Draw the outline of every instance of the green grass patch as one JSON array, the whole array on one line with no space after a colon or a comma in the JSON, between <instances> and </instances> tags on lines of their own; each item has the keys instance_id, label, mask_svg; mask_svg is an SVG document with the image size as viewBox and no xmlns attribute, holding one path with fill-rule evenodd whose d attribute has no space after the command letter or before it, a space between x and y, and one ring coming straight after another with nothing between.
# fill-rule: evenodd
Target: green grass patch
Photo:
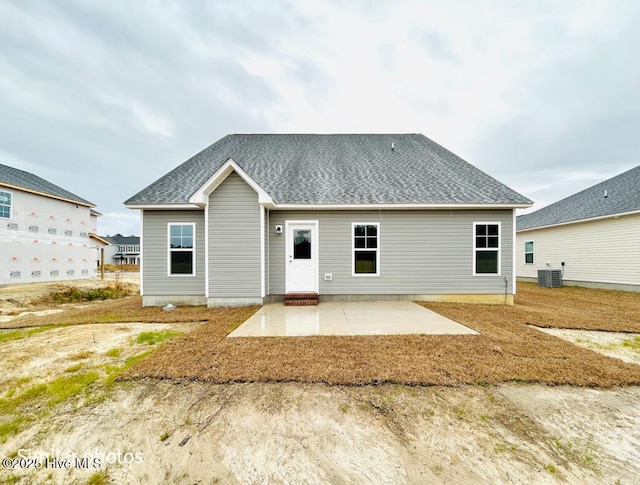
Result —
<instances>
[{"instance_id":1,"label":"green grass patch","mask_svg":"<svg viewBox=\"0 0 640 485\"><path fill-rule=\"evenodd\" d=\"M100 472L96 472L90 476L86 483L88 485L105 485L109 483L108 480L108 472L106 471L98 471Z\"/></svg>"},{"instance_id":2,"label":"green grass patch","mask_svg":"<svg viewBox=\"0 0 640 485\"><path fill-rule=\"evenodd\" d=\"M105 353L105 355L113 358L117 358L121 355L122 351L122 348L116 347L118 348L113 348L109 350Z\"/></svg>"},{"instance_id":3,"label":"green grass patch","mask_svg":"<svg viewBox=\"0 0 640 485\"><path fill-rule=\"evenodd\" d=\"M81 363L77 363L64 369L65 372L70 373L76 372L82 368L83 366L83 364Z\"/></svg>"},{"instance_id":4,"label":"green grass patch","mask_svg":"<svg viewBox=\"0 0 640 485\"><path fill-rule=\"evenodd\" d=\"M161 434L160 439L161 442L166 441L171 435L170 433L165 431L165 432Z\"/></svg>"},{"instance_id":5,"label":"green grass patch","mask_svg":"<svg viewBox=\"0 0 640 485\"><path fill-rule=\"evenodd\" d=\"M104 367L107 376L105 380L105 384L107 388L111 387L117 378L117 377L148 355L154 351L152 349L130 357L126 359L123 365L116 365L106 364Z\"/></svg>"},{"instance_id":6,"label":"green grass patch","mask_svg":"<svg viewBox=\"0 0 640 485\"><path fill-rule=\"evenodd\" d=\"M68 376L58 378L46 384L47 405L51 406L64 401L71 397L83 392L88 386L99 379L99 374L94 371Z\"/></svg>"},{"instance_id":7,"label":"green grass patch","mask_svg":"<svg viewBox=\"0 0 640 485\"><path fill-rule=\"evenodd\" d=\"M636 337L632 339L626 339L622 342L622 346L630 348L636 351L640 352L640 337Z\"/></svg>"},{"instance_id":8,"label":"green grass patch","mask_svg":"<svg viewBox=\"0 0 640 485\"><path fill-rule=\"evenodd\" d=\"M18 340L56 328L60 328L68 326L67 324L61 324L57 325L45 326L31 328L27 328L14 330L0 330L0 343L5 342L11 341Z\"/></svg>"},{"instance_id":9,"label":"green grass patch","mask_svg":"<svg viewBox=\"0 0 640 485\"><path fill-rule=\"evenodd\" d=\"M106 313L98 315L94 318L95 323L116 323L125 321L127 319L126 316L120 313Z\"/></svg>"},{"instance_id":10,"label":"green grass patch","mask_svg":"<svg viewBox=\"0 0 640 485\"><path fill-rule=\"evenodd\" d=\"M140 344L153 345L164 341L168 339L182 334L183 333L171 330L162 330L160 331L156 331L144 332L140 333L136 339L136 343Z\"/></svg>"},{"instance_id":11,"label":"green grass patch","mask_svg":"<svg viewBox=\"0 0 640 485\"><path fill-rule=\"evenodd\" d=\"M21 416L16 416L7 421L0 424L0 443L5 443L8 437L18 433L21 429L25 419Z\"/></svg>"}]
</instances>

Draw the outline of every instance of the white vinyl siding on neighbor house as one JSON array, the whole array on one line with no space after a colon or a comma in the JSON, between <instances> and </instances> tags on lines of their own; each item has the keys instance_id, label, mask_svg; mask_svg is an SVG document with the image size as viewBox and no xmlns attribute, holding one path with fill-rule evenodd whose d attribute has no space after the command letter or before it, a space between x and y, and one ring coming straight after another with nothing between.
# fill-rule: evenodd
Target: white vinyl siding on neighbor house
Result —
<instances>
[{"instance_id":1,"label":"white vinyl siding on neighbor house","mask_svg":"<svg viewBox=\"0 0 640 485\"><path fill-rule=\"evenodd\" d=\"M12 193L8 192L4 190L0 190L0 218L8 219L12 219Z\"/></svg>"},{"instance_id":2,"label":"white vinyl siding on neighbor house","mask_svg":"<svg viewBox=\"0 0 640 485\"><path fill-rule=\"evenodd\" d=\"M319 220L319 293L327 295L372 294L390 295L445 294L505 294L505 277L496 275L473 276L474 248L471 233L474 221L497 221L501 225L500 260L500 273L508 276L506 292L513 293L511 264L513 252L512 238L513 210L488 210L449 211L427 210L315 211L273 210L269 211L269 295L283 295L285 291L285 236L275 232L275 226L298 220ZM362 221L377 222L380 228L379 255L379 277L353 277L353 224ZM331 279L324 280L330 273Z\"/></svg>"},{"instance_id":3,"label":"white vinyl siding on neighbor house","mask_svg":"<svg viewBox=\"0 0 640 485\"><path fill-rule=\"evenodd\" d=\"M377 222L354 222L352 225L352 239L353 243L352 250L352 276L356 277L367 276L380 276L380 224Z\"/></svg>"},{"instance_id":4,"label":"white vinyl siding on neighbor house","mask_svg":"<svg viewBox=\"0 0 640 485\"><path fill-rule=\"evenodd\" d=\"M562 269L561 263L565 262L563 280L568 281L630 285L640 285L640 213L614 218L610 218L517 232L517 247L523 251L525 241L533 241L535 249L535 264L526 264L523 256L517 258L517 277L537 278L537 269Z\"/></svg>"}]
</instances>

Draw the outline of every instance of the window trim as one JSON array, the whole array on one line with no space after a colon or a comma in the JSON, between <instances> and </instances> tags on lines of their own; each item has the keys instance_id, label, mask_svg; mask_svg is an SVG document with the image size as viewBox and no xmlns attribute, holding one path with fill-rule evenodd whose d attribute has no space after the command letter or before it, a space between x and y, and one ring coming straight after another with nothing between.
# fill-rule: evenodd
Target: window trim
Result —
<instances>
[{"instance_id":1,"label":"window trim","mask_svg":"<svg viewBox=\"0 0 640 485\"><path fill-rule=\"evenodd\" d=\"M352 273L352 277L380 277L380 260L381 240L380 233L381 227L381 222L352 222L350 235L351 243L351 253ZM377 245L375 249L376 255L376 273L356 273L355 269L355 255L356 251L372 251L374 248L355 248L355 227L360 225L375 225L377 229L376 231Z\"/></svg>"},{"instance_id":2,"label":"window trim","mask_svg":"<svg viewBox=\"0 0 640 485\"><path fill-rule=\"evenodd\" d=\"M535 255L534 257L535 250L535 246L534 241L525 241L524 255L525 257L524 263L528 265L532 265L535 264ZM529 243L531 243L531 251L526 250L528 242ZM527 262L527 255L531 253L531 262Z\"/></svg>"},{"instance_id":3,"label":"window trim","mask_svg":"<svg viewBox=\"0 0 640 485\"><path fill-rule=\"evenodd\" d=\"M0 219L7 220L13 220L13 212L14 196L13 192L3 189L5 188L0 188L0 192L3 192L9 195L11 200L9 204L9 217L5 217L1 215L0 214Z\"/></svg>"},{"instance_id":4,"label":"window trim","mask_svg":"<svg viewBox=\"0 0 640 485\"><path fill-rule=\"evenodd\" d=\"M501 264L502 242L502 233L501 222L497 221L479 221L473 222L472 233L472 272L473 276L484 277L490 277L501 276ZM476 248L476 227L480 225L498 225L498 248ZM497 273L477 273L476 269L476 253L479 251L484 252L497 251Z\"/></svg>"},{"instance_id":5,"label":"window trim","mask_svg":"<svg viewBox=\"0 0 640 485\"><path fill-rule=\"evenodd\" d=\"M167 240L166 244L167 252L167 276L172 278L175 277L196 277L196 222L167 222ZM193 248L171 248L171 226L192 226L193 230ZM192 274L175 274L171 273L171 252L192 252Z\"/></svg>"}]
</instances>

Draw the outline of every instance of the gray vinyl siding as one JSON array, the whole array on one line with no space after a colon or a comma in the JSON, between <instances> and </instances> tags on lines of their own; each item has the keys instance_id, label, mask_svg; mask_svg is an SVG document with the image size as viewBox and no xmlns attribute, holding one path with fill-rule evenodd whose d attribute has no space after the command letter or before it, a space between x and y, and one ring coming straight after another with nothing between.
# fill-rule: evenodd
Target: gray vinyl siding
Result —
<instances>
[{"instance_id":1,"label":"gray vinyl siding","mask_svg":"<svg viewBox=\"0 0 640 485\"><path fill-rule=\"evenodd\" d=\"M264 252L265 262L265 280L264 284L265 290L265 295L269 295L269 270L270 270L268 262L269 262L269 224L270 210L264 209L265 216L264 219L264 244L265 248Z\"/></svg>"},{"instance_id":2,"label":"gray vinyl siding","mask_svg":"<svg viewBox=\"0 0 640 485\"><path fill-rule=\"evenodd\" d=\"M505 292L505 277L508 278L507 292L513 293L513 210L413 211L271 211L269 221L269 282L270 294L283 294L285 286L285 234L275 235L275 224L284 225L285 220L319 220L319 294L497 294ZM501 222L501 274L497 276L473 276L473 222ZM352 276L352 250L351 231L353 222L379 222L380 276ZM323 280L326 273L334 275L332 281Z\"/></svg>"},{"instance_id":3,"label":"gray vinyl siding","mask_svg":"<svg viewBox=\"0 0 640 485\"><path fill-rule=\"evenodd\" d=\"M261 297L261 270L260 209L257 193L235 173L231 173L211 194L209 200L208 230L209 238L209 298L233 297L244 298Z\"/></svg>"},{"instance_id":4,"label":"gray vinyl siding","mask_svg":"<svg viewBox=\"0 0 640 485\"><path fill-rule=\"evenodd\" d=\"M143 273L144 294L149 296L180 295L205 295L205 262L204 223L204 211L194 210L177 210L161 211L145 210L143 216L143 226L142 253L144 258ZM196 271L195 276L168 276L168 223L196 223L195 257Z\"/></svg>"}]
</instances>

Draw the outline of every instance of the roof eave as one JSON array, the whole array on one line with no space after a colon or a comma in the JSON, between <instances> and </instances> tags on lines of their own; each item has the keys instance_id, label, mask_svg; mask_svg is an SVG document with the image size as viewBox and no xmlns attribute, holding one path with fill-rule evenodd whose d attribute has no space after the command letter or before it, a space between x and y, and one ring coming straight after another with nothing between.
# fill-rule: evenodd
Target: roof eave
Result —
<instances>
[{"instance_id":1,"label":"roof eave","mask_svg":"<svg viewBox=\"0 0 640 485\"><path fill-rule=\"evenodd\" d=\"M161 204L139 203L133 203L129 204L125 204L125 208L136 210L201 210L205 207L203 205L187 203L165 203Z\"/></svg>"},{"instance_id":2,"label":"roof eave","mask_svg":"<svg viewBox=\"0 0 640 485\"><path fill-rule=\"evenodd\" d=\"M475 204L453 203L377 203L355 204L320 204L280 203L278 204L264 204L268 209L275 210L365 210L369 209L380 210L411 210L420 209L443 210L486 209L507 209L528 208L533 204L499 203Z\"/></svg>"},{"instance_id":3,"label":"roof eave","mask_svg":"<svg viewBox=\"0 0 640 485\"><path fill-rule=\"evenodd\" d=\"M626 216L631 215L640 214L640 209L621 213L616 213L600 216L569 221L559 222L554 224L550 224L526 228L524 229L517 229L516 232L524 232L555 227L575 224L594 221L608 219L615 219Z\"/></svg>"},{"instance_id":4,"label":"roof eave","mask_svg":"<svg viewBox=\"0 0 640 485\"><path fill-rule=\"evenodd\" d=\"M75 200L43 192L38 191L31 189L19 186L5 182L0 182L0 185L15 190L19 190L25 192L58 200L66 202L91 208L96 207L96 205L87 201L83 201Z\"/></svg>"}]
</instances>

